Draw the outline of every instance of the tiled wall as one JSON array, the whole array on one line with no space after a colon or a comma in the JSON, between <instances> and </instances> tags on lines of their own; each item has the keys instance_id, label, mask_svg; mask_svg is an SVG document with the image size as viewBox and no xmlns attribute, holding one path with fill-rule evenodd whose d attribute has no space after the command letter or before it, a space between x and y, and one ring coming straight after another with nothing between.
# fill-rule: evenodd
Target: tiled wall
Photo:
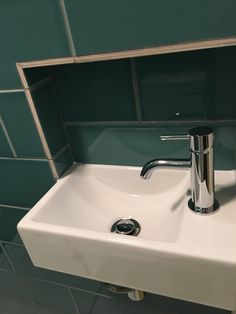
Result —
<instances>
[{"instance_id":1,"label":"tiled wall","mask_svg":"<svg viewBox=\"0 0 236 314\"><path fill-rule=\"evenodd\" d=\"M79 0L65 0L76 52L77 55L82 55L120 50L135 49L146 47L164 45L175 43L210 39L225 38L235 36L236 30L235 18L234 13L236 8L236 4L234 0L221 1L219 0L190 0L169 1L165 0L149 0L147 6L143 1L129 0L129 2L123 1L112 2L112 6L110 0L102 0L94 2Z\"/></svg>"},{"instance_id":2,"label":"tiled wall","mask_svg":"<svg viewBox=\"0 0 236 314\"><path fill-rule=\"evenodd\" d=\"M41 136L35 126L35 121L26 98L29 91L23 89L15 67L16 62L68 57L73 57L80 51L77 28L74 19L73 5L77 5L79 1L66 0L64 5L64 0L15 0L7 1L3 0L0 4L0 35L1 40L0 55L0 197L0 313L28 314L76 314L126 313L133 314L208 313L223 314L225 311L149 294L139 303L132 303L124 296L115 296L108 293L102 283L59 273L34 267L31 262L16 230L16 224L55 182L54 175L51 170L50 164L53 159L57 173L62 174L72 161L67 136L72 144L74 158L80 161L118 163L130 164L134 162L141 165L147 158L159 156L164 148L159 145L158 140L159 134L165 131L187 130L190 124L180 127L174 120L175 129L164 123L164 129L151 124L145 125L149 118L150 107L157 116L153 103L156 88L152 91L152 77L148 80L143 79L147 67L142 65L142 61L128 60L95 64L78 66L82 71L84 84L80 101L82 105L79 116L74 115L73 108L77 106L77 94L73 94L80 85L81 77L76 68L67 66L51 68L50 74L47 68L38 68L31 71L25 71L33 101L43 129L48 146L49 152L42 145ZM221 154L224 162L219 163L219 167L230 168L233 164L234 122L219 125L217 118L222 119L216 109L214 117L207 118L214 120ZM62 74L69 79L75 75L74 85L65 85L65 93L68 88L72 99L67 102L68 112L64 110L64 99L58 96L58 88ZM185 143L175 149L170 144L165 147L169 157L187 153ZM196 77L194 85L201 94L207 83L206 77L200 73ZM232 108L229 101L235 97L229 83L224 86L219 75L217 84L229 92L228 109ZM218 105L214 105L214 109L221 108L220 98L226 95L225 91L219 90ZM234 119L234 110L228 111L224 119ZM118 159L111 153L114 148L119 150ZM69 11L69 20L72 31L72 37L65 9ZM151 93L154 97L146 99L146 92ZM148 101L148 113L142 103ZM205 62L200 62L200 68L204 67ZM192 101L196 97L192 95L188 96ZM89 102L82 103L89 96ZM92 86L94 90L85 92ZM56 88L57 101L55 97L54 88ZM61 121L65 121L66 131ZM179 78L185 80L185 74ZM96 111L92 106L96 103ZM102 155L102 147L106 149ZM200 114L197 109L194 114ZM162 121L168 117L162 116ZM184 108L188 109L184 101ZM46 157L48 153L52 159Z\"/></svg>"}]
</instances>

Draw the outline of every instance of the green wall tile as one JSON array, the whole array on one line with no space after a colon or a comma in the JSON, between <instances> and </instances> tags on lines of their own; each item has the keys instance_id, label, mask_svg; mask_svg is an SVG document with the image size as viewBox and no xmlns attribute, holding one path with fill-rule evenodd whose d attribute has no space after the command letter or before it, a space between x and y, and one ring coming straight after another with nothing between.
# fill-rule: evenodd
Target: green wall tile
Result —
<instances>
[{"instance_id":1,"label":"green wall tile","mask_svg":"<svg viewBox=\"0 0 236 314\"><path fill-rule=\"evenodd\" d=\"M0 204L0 241L4 241L11 242L19 244L22 244L22 242L17 231L16 226L18 223L24 216L27 212L28 211L20 208L13 207L9 207L1 206Z\"/></svg>"},{"instance_id":2,"label":"green wall tile","mask_svg":"<svg viewBox=\"0 0 236 314\"><path fill-rule=\"evenodd\" d=\"M60 8L59 1L38 0L10 0L12 1L3 0L0 4L0 35L1 41L0 60L0 89L15 88L19 88L21 85L15 66L16 62L65 57L70 56L70 53L65 30L62 14Z\"/></svg>"},{"instance_id":3,"label":"green wall tile","mask_svg":"<svg viewBox=\"0 0 236 314\"><path fill-rule=\"evenodd\" d=\"M51 81L48 82L39 87L32 90L31 93L41 124L49 147L52 156L54 155L67 144L67 140L63 124L57 104Z\"/></svg>"},{"instance_id":4,"label":"green wall tile","mask_svg":"<svg viewBox=\"0 0 236 314\"><path fill-rule=\"evenodd\" d=\"M75 46L77 54L81 55L120 50L133 49L200 40L230 37L236 35L236 25L235 16L236 4L234 0L229 0L225 2L212 0L201 0L196 2L195 0L180 0L176 1L166 0L150 0L147 2L131 0L127 1L119 1L101 0L93 3L85 0L65 0L67 10Z\"/></svg>"},{"instance_id":5,"label":"green wall tile","mask_svg":"<svg viewBox=\"0 0 236 314\"><path fill-rule=\"evenodd\" d=\"M230 47L226 48L162 55L158 56L137 58L136 62L139 87L143 119L147 121L180 121L203 120L236 119L236 93L235 89L236 81L236 60L235 62L236 47Z\"/></svg>"},{"instance_id":6,"label":"green wall tile","mask_svg":"<svg viewBox=\"0 0 236 314\"><path fill-rule=\"evenodd\" d=\"M15 93L0 93L0 114L1 114L17 154L20 157L46 157L37 131L24 93L22 92L17 92Z\"/></svg>"},{"instance_id":7,"label":"green wall tile","mask_svg":"<svg viewBox=\"0 0 236 314\"><path fill-rule=\"evenodd\" d=\"M55 87L58 101L62 110L64 121L128 121L136 120L136 116L131 75L130 61L128 59L124 60L119 60L104 62L98 62L83 64L59 66L50 69Z\"/></svg>"},{"instance_id":8,"label":"green wall tile","mask_svg":"<svg viewBox=\"0 0 236 314\"><path fill-rule=\"evenodd\" d=\"M0 157L13 157L13 154L6 137L2 127L0 125Z\"/></svg>"},{"instance_id":9,"label":"green wall tile","mask_svg":"<svg viewBox=\"0 0 236 314\"><path fill-rule=\"evenodd\" d=\"M0 171L1 175L0 188L1 193L0 198L0 204L4 204L8 205L26 207L32 207L50 188L54 184L54 180L53 178L47 161L21 160L14 160L0 159Z\"/></svg>"},{"instance_id":10,"label":"green wall tile","mask_svg":"<svg viewBox=\"0 0 236 314\"><path fill-rule=\"evenodd\" d=\"M73 158L69 147L67 147L64 151L59 154L59 156L58 156L54 159L54 163L56 167L57 171L59 175L59 177L61 176L72 166L73 162Z\"/></svg>"},{"instance_id":11,"label":"green wall tile","mask_svg":"<svg viewBox=\"0 0 236 314\"><path fill-rule=\"evenodd\" d=\"M168 142L164 142L160 140L160 135L165 134L186 134L194 125L180 126L182 125L175 126L171 125L161 126L108 126L95 126L67 127L70 140L75 161L85 163L112 164L123 165L140 166L152 159L157 158L188 158L189 154L188 143L184 141ZM213 126L215 134L215 151L216 169L235 169L235 154L236 126L224 126L220 127Z\"/></svg>"},{"instance_id":12,"label":"green wall tile","mask_svg":"<svg viewBox=\"0 0 236 314\"><path fill-rule=\"evenodd\" d=\"M66 287L60 286L47 282L40 281L35 279L18 274L0 271L0 291L4 291L14 293L20 297L24 297L33 301L43 303L50 306L54 306L62 310L66 310L70 311L75 312L75 310L68 292Z\"/></svg>"}]
</instances>

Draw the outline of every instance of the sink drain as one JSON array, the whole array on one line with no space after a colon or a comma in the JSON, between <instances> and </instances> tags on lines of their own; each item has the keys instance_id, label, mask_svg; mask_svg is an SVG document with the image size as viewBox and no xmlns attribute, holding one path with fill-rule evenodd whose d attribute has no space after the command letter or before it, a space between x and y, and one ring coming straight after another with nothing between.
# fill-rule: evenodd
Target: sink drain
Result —
<instances>
[{"instance_id":1,"label":"sink drain","mask_svg":"<svg viewBox=\"0 0 236 314\"><path fill-rule=\"evenodd\" d=\"M132 219L122 218L124 219L120 219L113 224L111 230L111 232L120 234L127 235L137 236L140 232L141 227L140 226L138 222L136 220Z\"/></svg>"}]
</instances>

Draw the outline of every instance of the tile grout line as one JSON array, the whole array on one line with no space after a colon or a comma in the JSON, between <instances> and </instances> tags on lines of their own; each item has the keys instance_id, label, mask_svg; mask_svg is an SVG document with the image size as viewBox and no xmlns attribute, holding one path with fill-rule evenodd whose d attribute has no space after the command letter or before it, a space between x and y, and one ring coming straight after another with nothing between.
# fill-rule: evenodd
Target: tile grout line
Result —
<instances>
[{"instance_id":1,"label":"tile grout line","mask_svg":"<svg viewBox=\"0 0 236 314\"><path fill-rule=\"evenodd\" d=\"M17 158L17 154L11 139L6 127L5 123L4 122L1 113L0 115L0 124L2 128L8 143L8 145L9 145L14 158Z\"/></svg>"},{"instance_id":2,"label":"tile grout line","mask_svg":"<svg viewBox=\"0 0 236 314\"><path fill-rule=\"evenodd\" d=\"M106 125L110 126L123 125L132 125L151 126L155 126L170 125L181 126L188 125L201 124L208 125L209 123L214 125L218 125L220 123L223 125L232 125L236 124L236 120L207 120L201 121L203 120L187 121L172 121L166 120L164 121L140 121L142 122L134 121L110 121L82 122L71 122L73 121L64 122L65 126L69 127L78 126L97 126L102 125L100 126Z\"/></svg>"},{"instance_id":3,"label":"tile grout line","mask_svg":"<svg viewBox=\"0 0 236 314\"><path fill-rule=\"evenodd\" d=\"M67 286L67 290L69 294L71 301L75 309L77 314L80 314L80 312L76 302L73 296L71 289L68 287Z\"/></svg>"},{"instance_id":4,"label":"tile grout line","mask_svg":"<svg viewBox=\"0 0 236 314\"><path fill-rule=\"evenodd\" d=\"M41 87L45 85L49 82L50 82L51 79L50 76L47 77L37 82L30 86L29 87L28 89L31 91L35 91L34 90Z\"/></svg>"},{"instance_id":5,"label":"tile grout line","mask_svg":"<svg viewBox=\"0 0 236 314\"><path fill-rule=\"evenodd\" d=\"M76 56L75 48L72 35L70 26L66 9L65 5L64 0L59 0L62 13L65 27L67 35L68 41L70 48L72 56L75 58Z\"/></svg>"},{"instance_id":6,"label":"tile grout line","mask_svg":"<svg viewBox=\"0 0 236 314\"><path fill-rule=\"evenodd\" d=\"M4 207L11 208L20 209L29 211L31 208L30 208L19 206L11 205L13 206L9 205L3 204L0 203L0 207Z\"/></svg>"},{"instance_id":7,"label":"tile grout line","mask_svg":"<svg viewBox=\"0 0 236 314\"><path fill-rule=\"evenodd\" d=\"M92 301L91 305L90 306L88 314L92 314L94 311L94 309L96 305L97 299L98 301L99 296L96 296Z\"/></svg>"},{"instance_id":8,"label":"tile grout line","mask_svg":"<svg viewBox=\"0 0 236 314\"><path fill-rule=\"evenodd\" d=\"M0 90L0 94L5 93L11 93L24 92L24 89L7 89L5 90Z\"/></svg>"},{"instance_id":9,"label":"tile grout line","mask_svg":"<svg viewBox=\"0 0 236 314\"><path fill-rule=\"evenodd\" d=\"M21 157L23 158L19 157L0 157L0 160L11 160L26 161L30 161L43 162L47 162L48 160L49 159L43 158L29 158Z\"/></svg>"},{"instance_id":10,"label":"tile grout line","mask_svg":"<svg viewBox=\"0 0 236 314\"><path fill-rule=\"evenodd\" d=\"M19 275L26 277L26 278L30 278L38 281L47 283L65 288L69 288L70 289L75 290L96 296L104 297L105 298L111 299L114 297L104 294L89 290L84 289L69 285L65 284L55 281L50 280L35 276L29 275L22 273ZM23 247L26 249L24 245L17 244L8 242L7 244L12 245ZM9 270L1 269L0 270L1 271L8 271L9 273ZM0 241L0 246L1 244L4 241Z\"/></svg>"},{"instance_id":11,"label":"tile grout line","mask_svg":"<svg viewBox=\"0 0 236 314\"><path fill-rule=\"evenodd\" d=\"M67 143L54 155L50 159L44 158L39 158L31 157L33 158L27 157L0 157L0 160L10 160L27 161L44 162L48 162L49 160L53 161L58 157L59 157L61 153L63 153L68 147L69 149L69 143Z\"/></svg>"},{"instance_id":12,"label":"tile grout line","mask_svg":"<svg viewBox=\"0 0 236 314\"><path fill-rule=\"evenodd\" d=\"M17 273L17 271L16 271L13 273L21 275L23 277L29 278L37 281L46 283L57 286L65 288L67 291L67 288L70 292L69 291L70 297L72 294L72 299L75 303L71 290L79 291L87 294L91 295L108 299L112 299L115 297L108 295L104 294L95 292L96 291L87 290L64 284L63 284L59 282L48 280L41 277L31 276L33 275L27 275L23 273ZM2 268L0 268L0 273L1 271L5 272L12 273L12 271ZM77 313L76 311L76 314L80 314L79 310L79 308ZM8 243L11 245L15 245L17 244ZM24 245L17 245L23 247L25 248ZM76 303L75 309L76 308L78 308ZM0 244L1 246L1 241Z\"/></svg>"},{"instance_id":13,"label":"tile grout line","mask_svg":"<svg viewBox=\"0 0 236 314\"><path fill-rule=\"evenodd\" d=\"M4 272L16 275L17 273L12 270L8 270L1 267L0 268L0 272Z\"/></svg>"},{"instance_id":14,"label":"tile grout line","mask_svg":"<svg viewBox=\"0 0 236 314\"><path fill-rule=\"evenodd\" d=\"M131 67L132 79L133 91L135 104L137 117L138 122L141 122L142 120L142 114L140 100L140 95L139 91L138 80L136 66L136 62L134 58L131 58L130 61Z\"/></svg>"},{"instance_id":15,"label":"tile grout line","mask_svg":"<svg viewBox=\"0 0 236 314\"><path fill-rule=\"evenodd\" d=\"M29 300L34 310L35 314L40 314L39 310L38 309L38 308L34 302L34 300L30 298Z\"/></svg>"},{"instance_id":16,"label":"tile grout line","mask_svg":"<svg viewBox=\"0 0 236 314\"><path fill-rule=\"evenodd\" d=\"M8 255L2 243L0 243L0 246L7 260L11 267L14 272L15 274L16 272L16 270L14 265Z\"/></svg>"},{"instance_id":17,"label":"tile grout line","mask_svg":"<svg viewBox=\"0 0 236 314\"><path fill-rule=\"evenodd\" d=\"M11 245L21 247L21 248L24 247L25 249L25 245L23 244L11 242L1 240L0 242L3 244Z\"/></svg>"},{"instance_id":18,"label":"tile grout line","mask_svg":"<svg viewBox=\"0 0 236 314\"><path fill-rule=\"evenodd\" d=\"M27 161L44 162L48 162L49 160L54 161L56 158L60 156L60 154L64 152L68 147L69 149L69 143L67 143L54 155L50 159L44 158L33 158L27 157L0 157L0 160L10 160Z\"/></svg>"},{"instance_id":19,"label":"tile grout line","mask_svg":"<svg viewBox=\"0 0 236 314\"><path fill-rule=\"evenodd\" d=\"M63 153L68 147L69 149L69 143L68 143L62 147L52 158L53 162L57 157L59 157L61 153Z\"/></svg>"}]
</instances>

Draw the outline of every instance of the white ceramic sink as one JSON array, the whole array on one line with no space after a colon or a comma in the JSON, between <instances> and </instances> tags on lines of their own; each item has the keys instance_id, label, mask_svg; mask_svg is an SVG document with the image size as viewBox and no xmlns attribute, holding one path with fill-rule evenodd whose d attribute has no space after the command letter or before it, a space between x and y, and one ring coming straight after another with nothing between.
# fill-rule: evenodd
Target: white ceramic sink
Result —
<instances>
[{"instance_id":1,"label":"white ceramic sink","mask_svg":"<svg viewBox=\"0 0 236 314\"><path fill-rule=\"evenodd\" d=\"M216 171L216 195L221 207L218 213L202 217L190 211L187 205L190 188L189 170L157 170L150 180L142 180L139 176L141 168L97 165L78 165L68 174L57 182L49 191L18 224L18 229L34 265L76 275L182 299L232 310L236 308L236 224L235 171ZM141 224L141 233L136 237L111 233L111 225L120 218L133 218Z\"/></svg>"}]
</instances>

